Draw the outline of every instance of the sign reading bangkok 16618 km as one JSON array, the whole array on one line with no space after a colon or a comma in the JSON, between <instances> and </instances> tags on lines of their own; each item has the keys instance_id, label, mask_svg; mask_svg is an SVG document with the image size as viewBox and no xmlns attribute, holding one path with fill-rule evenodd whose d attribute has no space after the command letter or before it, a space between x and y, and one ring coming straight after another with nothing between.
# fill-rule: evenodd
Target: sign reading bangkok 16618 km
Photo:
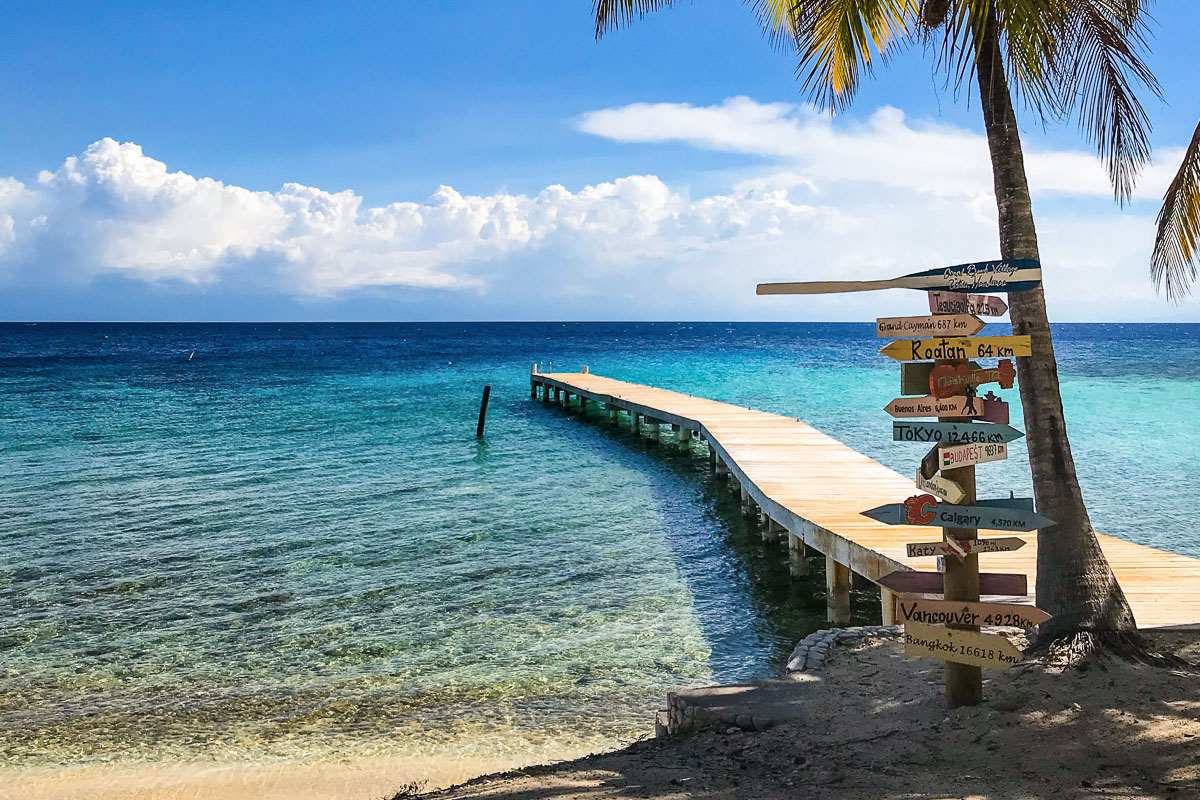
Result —
<instances>
[{"instance_id":1,"label":"sign reading bangkok 16618 km","mask_svg":"<svg viewBox=\"0 0 1200 800\"><path fill-rule=\"evenodd\" d=\"M1004 636L927 625L915 622L904 622L905 655L934 658L954 662L990 668L1006 668L1022 662L1022 653Z\"/></svg>"},{"instance_id":2,"label":"sign reading bangkok 16618 km","mask_svg":"<svg viewBox=\"0 0 1200 800\"><path fill-rule=\"evenodd\" d=\"M961 360L984 358L1030 356L1032 352L1030 335L1010 336L922 339L910 339L893 341L881 349L880 353L898 361Z\"/></svg>"}]
</instances>

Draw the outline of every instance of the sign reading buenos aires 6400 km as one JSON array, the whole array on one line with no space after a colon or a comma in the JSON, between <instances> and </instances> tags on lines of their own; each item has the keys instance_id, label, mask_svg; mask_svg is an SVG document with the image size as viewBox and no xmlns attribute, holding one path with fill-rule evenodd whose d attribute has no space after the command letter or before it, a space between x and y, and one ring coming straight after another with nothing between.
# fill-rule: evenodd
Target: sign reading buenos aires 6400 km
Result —
<instances>
[{"instance_id":1,"label":"sign reading buenos aires 6400 km","mask_svg":"<svg viewBox=\"0 0 1200 800\"><path fill-rule=\"evenodd\" d=\"M1031 338L1027 335L1018 336L974 337L900 340L889 343L879 352L897 361L925 361L938 359L963 360L982 358L1031 356Z\"/></svg>"}]
</instances>

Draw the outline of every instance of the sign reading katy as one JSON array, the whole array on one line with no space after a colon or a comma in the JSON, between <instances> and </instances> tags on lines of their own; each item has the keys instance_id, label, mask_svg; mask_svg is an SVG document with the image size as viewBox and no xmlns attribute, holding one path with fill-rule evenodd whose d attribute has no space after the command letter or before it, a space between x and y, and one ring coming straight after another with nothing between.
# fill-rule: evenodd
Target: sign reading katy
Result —
<instances>
[{"instance_id":1,"label":"sign reading katy","mask_svg":"<svg viewBox=\"0 0 1200 800\"><path fill-rule=\"evenodd\" d=\"M1014 360L1032 355L1031 336L975 336L985 327L980 317L1003 316L1008 306L1002 298L974 292L1029 290L1039 285L1041 273L1037 260L1005 260L961 264L877 281L830 281L759 284L758 294L817 294L899 288L927 290L930 315L878 318L876 335L897 338L879 351L902 364L901 395L887 404L894 441L933 444L915 471L915 485L923 493L863 511L862 515L886 524L942 528L942 540L907 543L907 559L944 558L945 573L907 567L879 578L878 584L893 593L892 617L905 625L905 654L946 661L946 696L951 705L976 704L983 697L979 667L1004 668L1020 662L1023 654L1004 636L979 631L979 626L1037 626L1050 617L1032 606L980 602L980 595L1027 596L1028 582L1026 573L979 572L979 555L1011 553L1026 544L1019 535L979 539L978 530L1029 532L1054 523L1035 512L1032 500L1012 497L995 500L976 500L975 465L1008 459L1008 445L1024 434L1009 425L1008 405L991 391L980 397L978 388L987 383L1011 390L1017 378ZM994 364L974 363L984 359L998 359ZM943 595L939 600L917 595Z\"/></svg>"}]
</instances>

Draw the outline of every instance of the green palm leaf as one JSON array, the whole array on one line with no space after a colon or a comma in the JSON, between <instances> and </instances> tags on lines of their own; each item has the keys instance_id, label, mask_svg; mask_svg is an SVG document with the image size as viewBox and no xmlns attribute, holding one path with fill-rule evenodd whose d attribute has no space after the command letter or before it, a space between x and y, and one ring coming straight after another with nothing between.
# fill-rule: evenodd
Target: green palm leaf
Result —
<instances>
[{"instance_id":1,"label":"green palm leaf","mask_svg":"<svg viewBox=\"0 0 1200 800\"><path fill-rule=\"evenodd\" d=\"M1197 277L1196 261L1198 240L1200 236L1200 125L1198 125L1185 154L1182 164L1166 191L1162 207L1157 218L1157 232L1151 263L1151 276L1155 286L1166 291L1167 298L1177 301L1189 293Z\"/></svg>"}]
</instances>

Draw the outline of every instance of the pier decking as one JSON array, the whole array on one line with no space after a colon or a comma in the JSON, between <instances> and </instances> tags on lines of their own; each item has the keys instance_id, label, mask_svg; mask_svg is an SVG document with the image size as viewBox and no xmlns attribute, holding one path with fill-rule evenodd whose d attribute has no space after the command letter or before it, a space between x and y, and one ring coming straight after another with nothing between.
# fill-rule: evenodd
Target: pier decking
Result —
<instances>
[{"instance_id":1,"label":"pier decking","mask_svg":"<svg viewBox=\"0 0 1200 800\"><path fill-rule=\"evenodd\" d=\"M825 555L830 621L842 625L848 620L851 573L873 582L897 569L936 570L934 558L907 558L905 544L938 539L938 528L883 525L859 514L862 510L900 501L917 492L912 479L897 473L799 420L670 391L584 373L531 373L531 396L568 405L573 395L579 403L604 403L614 424L624 411L635 429L644 428L652 438L660 438L662 424L676 426L682 447L697 435L707 443L719 475L727 475L740 493L745 511L758 514L765 538L787 537L794 573L807 573L806 548ZM1200 625L1200 560L1101 535L1099 540L1141 628ZM1034 590L1037 546L1035 533L1019 534L1028 544L1018 551L981 556L987 572L1026 573L1031 594ZM893 597L880 586L884 622L893 622Z\"/></svg>"}]
</instances>

